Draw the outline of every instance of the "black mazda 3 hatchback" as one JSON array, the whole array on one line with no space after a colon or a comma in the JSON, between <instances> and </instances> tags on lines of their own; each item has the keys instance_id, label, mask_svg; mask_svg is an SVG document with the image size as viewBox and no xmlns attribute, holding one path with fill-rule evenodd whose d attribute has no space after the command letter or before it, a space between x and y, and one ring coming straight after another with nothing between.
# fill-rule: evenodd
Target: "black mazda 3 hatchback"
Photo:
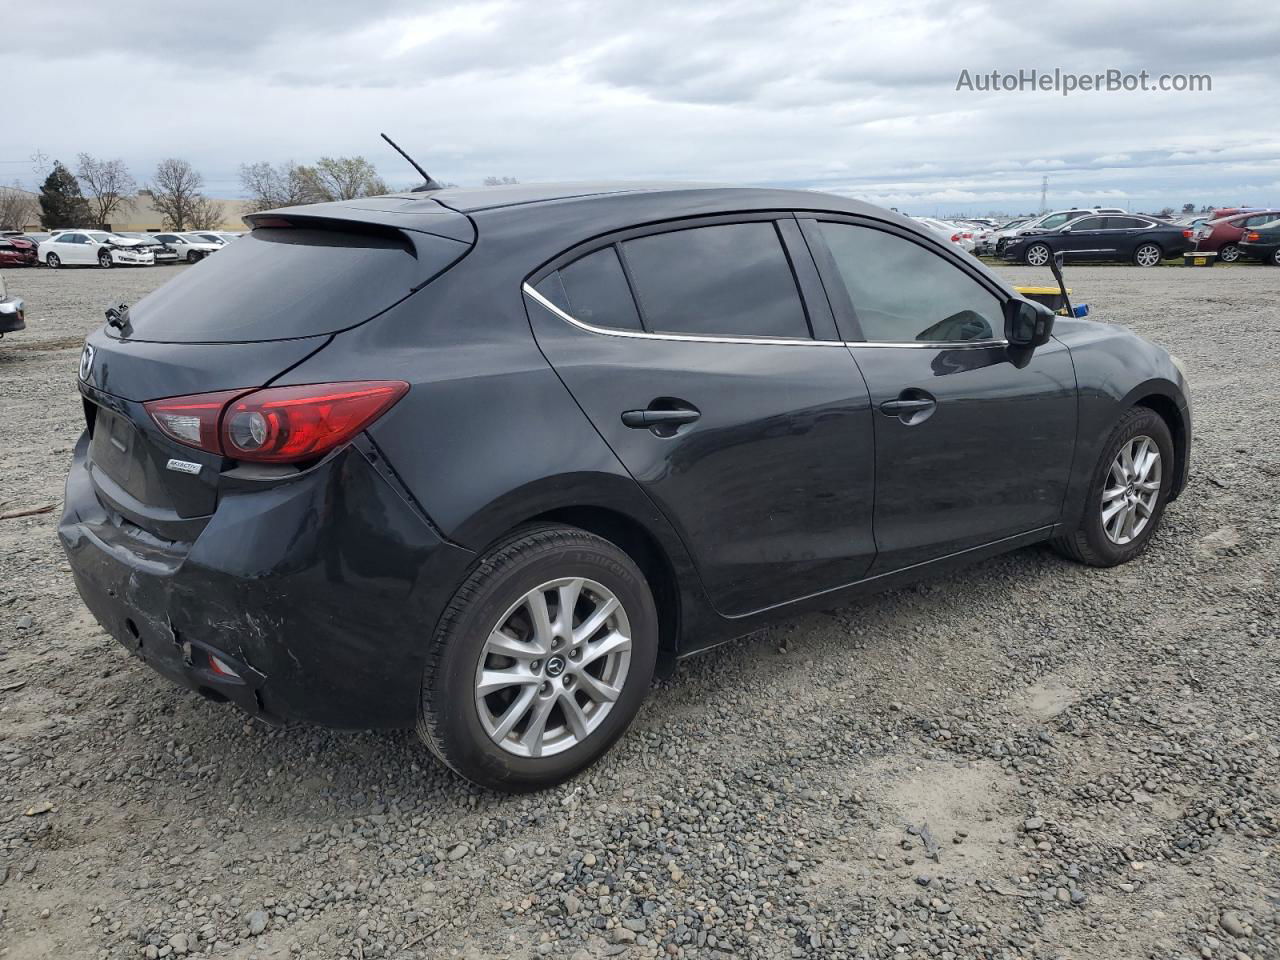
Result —
<instances>
[{"instance_id":1,"label":"black mazda 3 hatchback","mask_svg":"<svg viewBox=\"0 0 1280 960\"><path fill-rule=\"evenodd\" d=\"M571 184L414 193L278 210L249 217L253 232L111 318L86 341L79 372L87 428L74 453L59 532L82 597L102 626L167 678L268 721L301 720L348 728L412 727L450 768L478 783L512 791L555 784L598 759L633 720L657 667L795 613L1044 540L1086 564L1116 565L1142 552L1187 478L1191 426L1186 381L1173 358L1120 326L1055 316L906 218L859 202L809 192L692 186Z\"/></svg>"}]
</instances>

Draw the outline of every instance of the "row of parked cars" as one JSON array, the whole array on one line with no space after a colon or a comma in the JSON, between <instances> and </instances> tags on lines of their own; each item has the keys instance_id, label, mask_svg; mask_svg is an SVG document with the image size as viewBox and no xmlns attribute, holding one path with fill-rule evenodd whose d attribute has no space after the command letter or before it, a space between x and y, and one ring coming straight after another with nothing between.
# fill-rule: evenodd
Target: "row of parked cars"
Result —
<instances>
[{"instance_id":1,"label":"row of parked cars","mask_svg":"<svg viewBox=\"0 0 1280 960\"><path fill-rule=\"evenodd\" d=\"M1001 224L987 219L949 220L921 217L915 219L969 252L1037 266L1045 265L1059 251L1067 260L1133 263L1146 268L1190 252L1215 254L1221 262L1231 263L1242 259L1280 264L1280 209L1224 208L1205 215L1166 220L1154 216L1131 214L1117 207L1066 208Z\"/></svg>"},{"instance_id":2,"label":"row of parked cars","mask_svg":"<svg viewBox=\"0 0 1280 960\"><path fill-rule=\"evenodd\" d=\"M125 233L93 229L61 229L45 234L0 233L0 266L32 266L43 265L53 268L82 265L109 268L117 266L148 266L160 263L195 262L220 249L242 234L228 231L201 231L150 233Z\"/></svg>"}]
</instances>

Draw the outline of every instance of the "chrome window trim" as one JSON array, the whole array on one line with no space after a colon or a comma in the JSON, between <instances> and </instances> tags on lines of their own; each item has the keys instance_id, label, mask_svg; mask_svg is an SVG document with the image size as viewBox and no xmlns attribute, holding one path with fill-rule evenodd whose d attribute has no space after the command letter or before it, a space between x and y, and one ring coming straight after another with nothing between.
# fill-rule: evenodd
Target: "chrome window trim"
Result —
<instances>
[{"instance_id":1,"label":"chrome window trim","mask_svg":"<svg viewBox=\"0 0 1280 960\"><path fill-rule=\"evenodd\" d=\"M579 320L558 307L526 282L522 284L523 292L558 318L577 328L589 333L620 338L683 342L790 346L904 348L929 349L954 349L1007 346L1006 339L993 339L977 341L928 341L924 342L870 341L850 341L760 337L739 337L661 333L601 327Z\"/></svg>"}]
</instances>

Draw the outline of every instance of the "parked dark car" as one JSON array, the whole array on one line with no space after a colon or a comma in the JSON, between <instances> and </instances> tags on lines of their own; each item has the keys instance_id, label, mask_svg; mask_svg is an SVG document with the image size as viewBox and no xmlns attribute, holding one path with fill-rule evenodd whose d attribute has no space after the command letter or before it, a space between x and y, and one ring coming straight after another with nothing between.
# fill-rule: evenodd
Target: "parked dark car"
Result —
<instances>
[{"instance_id":1,"label":"parked dark car","mask_svg":"<svg viewBox=\"0 0 1280 960\"><path fill-rule=\"evenodd\" d=\"M482 785L527 790L563 780L597 759L631 722L658 666L788 617L1044 540L1085 564L1116 565L1141 553L1186 482L1191 425L1186 384L1176 360L1119 325L1063 318L1018 296L983 265L904 217L857 201L800 191L577 184L446 190L298 207L249 216L254 230L197 269L186 271L88 336L79 371L88 427L75 448L59 532L81 595L104 629L166 677L257 716L362 728L412 726L449 767Z\"/></svg>"},{"instance_id":2,"label":"parked dark car","mask_svg":"<svg viewBox=\"0 0 1280 960\"><path fill-rule=\"evenodd\" d=\"M1084 216L1052 231L1012 238L1003 248L1001 255L1004 259L1039 266L1044 266L1055 253L1062 252L1067 261L1104 261L1132 263L1145 267L1157 266L1163 259L1178 256L1193 246L1191 229L1141 216L1108 214Z\"/></svg>"},{"instance_id":3,"label":"parked dark car","mask_svg":"<svg viewBox=\"0 0 1280 960\"><path fill-rule=\"evenodd\" d=\"M1247 232L1241 241L1239 247L1242 259L1265 261L1280 266L1280 219L1275 219L1270 224Z\"/></svg>"},{"instance_id":4,"label":"parked dark car","mask_svg":"<svg viewBox=\"0 0 1280 960\"><path fill-rule=\"evenodd\" d=\"M21 236L6 236L0 238L0 266L9 267L23 267L34 266L38 265L37 249L36 244Z\"/></svg>"},{"instance_id":5,"label":"parked dark car","mask_svg":"<svg viewBox=\"0 0 1280 960\"><path fill-rule=\"evenodd\" d=\"M1194 235L1196 244L1195 249L1201 252L1215 252L1219 261L1228 263L1234 262L1240 258L1239 244L1247 231L1270 223L1280 218L1280 210L1267 210L1267 211L1236 215L1209 221L1199 227Z\"/></svg>"},{"instance_id":6,"label":"parked dark car","mask_svg":"<svg viewBox=\"0 0 1280 960\"><path fill-rule=\"evenodd\" d=\"M7 333L17 332L25 329L25 305L22 299L8 294L3 276L0 274L0 339Z\"/></svg>"}]
</instances>

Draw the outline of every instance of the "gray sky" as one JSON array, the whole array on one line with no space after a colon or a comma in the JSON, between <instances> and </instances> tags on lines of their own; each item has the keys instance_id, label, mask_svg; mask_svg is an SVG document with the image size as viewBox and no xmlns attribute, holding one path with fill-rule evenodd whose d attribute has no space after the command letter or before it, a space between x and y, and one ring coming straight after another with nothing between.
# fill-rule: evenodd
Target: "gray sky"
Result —
<instances>
[{"instance_id":1,"label":"gray sky","mask_svg":"<svg viewBox=\"0 0 1280 960\"><path fill-rule=\"evenodd\" d=\"M204 5L77 2L11 4L4 14L6 96L0 112L0 182L34 180L27 157L38 150L71 165L78 152L125 159L140 182L164 156L185 157L201 171L213 196L238 196L238 164L256 160L309 162L322 155L365 154L392 185L410 185L415 177L377 137L385 129L440 179L469 185L495 174L534 180L664 178L795 185L836 191L919 214L1038 208L1041 177L1048 173L1050 206L1095 202L1141 209L1185 203L1280 204L1280 7L1252 0L1147 3L1081 0L1069 4L908 0L885 2L721 1L401 3L396 0L222 0ZM959 74L1031 69L1211 74L1212 92L957 92Z\"/></svg>"}]
</instances>

